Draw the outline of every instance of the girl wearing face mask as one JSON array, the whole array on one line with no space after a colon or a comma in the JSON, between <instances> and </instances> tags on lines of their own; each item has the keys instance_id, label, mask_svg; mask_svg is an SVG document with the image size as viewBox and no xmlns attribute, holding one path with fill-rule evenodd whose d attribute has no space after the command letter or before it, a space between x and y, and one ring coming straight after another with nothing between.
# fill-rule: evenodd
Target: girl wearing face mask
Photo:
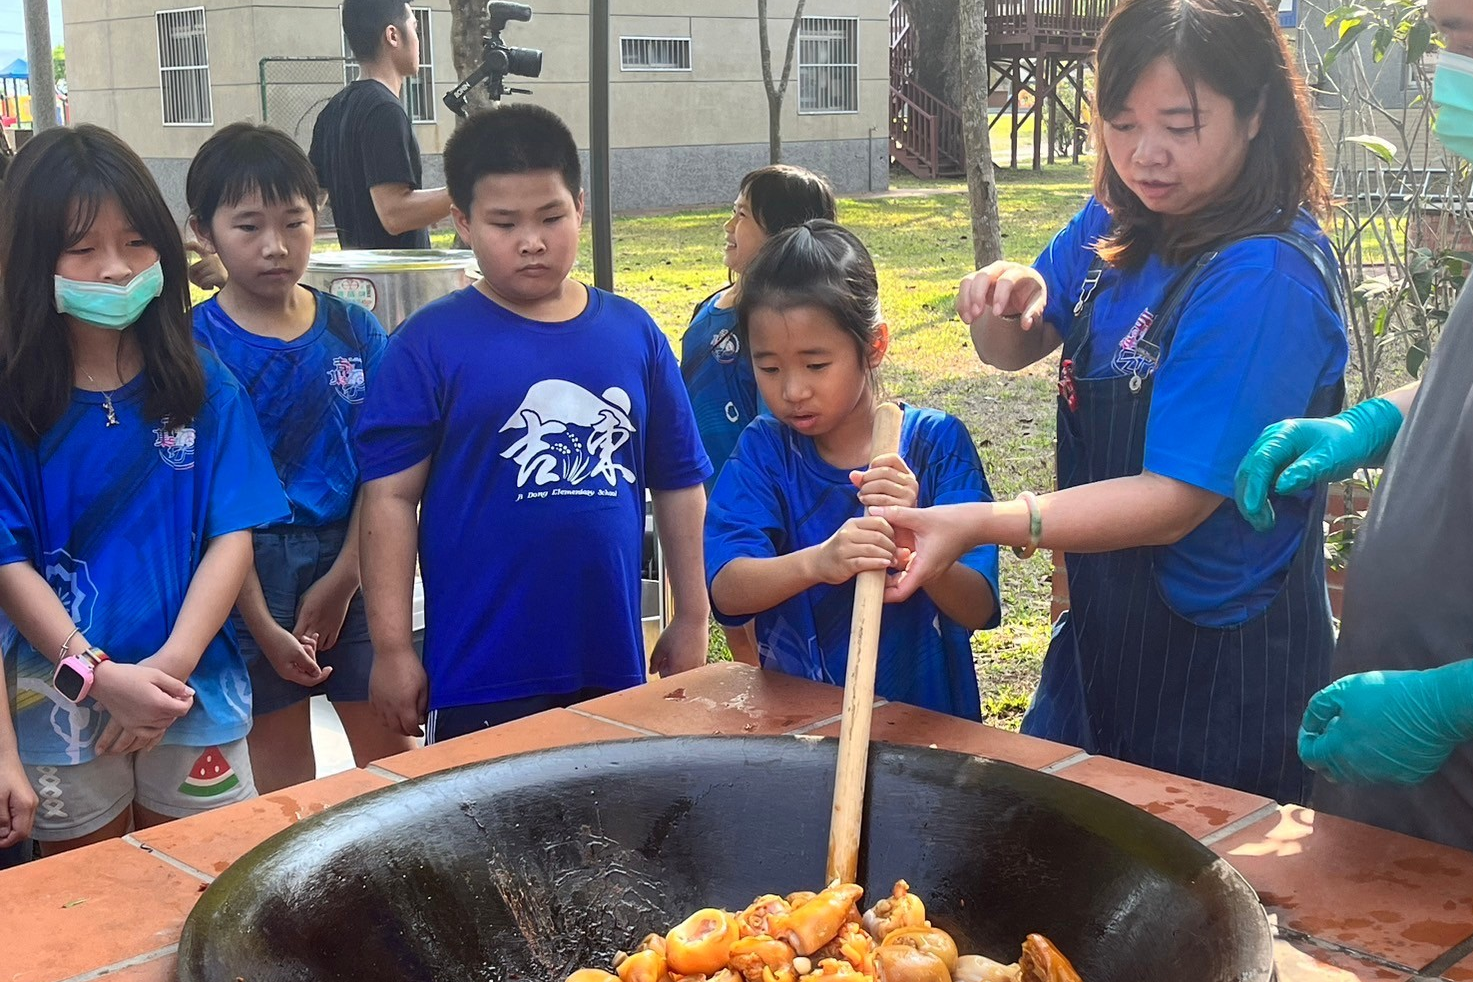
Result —
<instances>
[{"instance_id":1,"label":"girl wearing face mask","mask_svg":"<svg viewBox=\"0 0 1473 982\"><path fill-rule=\"evenodd\" d=\"M236 640L224 625L252 559L251 528L287 517L287 504L250 405L234 378L211 356L202 357L192 339L184 250L169 210L142 161L117 136L86 125L40 133L15 157L0 206L0 528L0 605L17 627L5 640L7 671L16 682L17 733L24 770L43 801L33 833L47 852L60 851L242 799L255 793L244 739L250 724L250 688Z\"/></svg>"}]
</instances>

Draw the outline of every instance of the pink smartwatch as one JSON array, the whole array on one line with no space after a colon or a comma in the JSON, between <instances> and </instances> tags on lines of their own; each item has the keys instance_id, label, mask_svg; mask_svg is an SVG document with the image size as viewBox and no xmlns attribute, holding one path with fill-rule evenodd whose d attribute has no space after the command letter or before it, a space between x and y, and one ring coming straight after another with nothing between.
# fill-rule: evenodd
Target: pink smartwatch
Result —
<instances>
[{"instance_id":1,"label":"pink smartwatch","mask_svg":"<svg viewBox=\"0 0 1473 982\"><path fill-rule=\"evenodd\" d=\"M109 656L100 648L94 647L79 654L65 657L58 663L52 681L53 687L72 703L79 704L87 697L95 681L95 671L102 663L109 660Z\"/></svg>"}]
</instances>

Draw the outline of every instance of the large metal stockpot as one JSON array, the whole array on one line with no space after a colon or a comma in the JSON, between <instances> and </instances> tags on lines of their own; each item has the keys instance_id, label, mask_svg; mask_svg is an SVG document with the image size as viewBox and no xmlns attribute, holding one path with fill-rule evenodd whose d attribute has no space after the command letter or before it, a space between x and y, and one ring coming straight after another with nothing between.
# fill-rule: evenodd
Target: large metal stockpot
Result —
<instances>
[{"instance_id":1,"label":"large metal stockpot","mask_svg":"<svg viewBox=\"0 0 1473 982\"><path fill-rule=\"evenodd\" d=\"M577 966L607 966L613 954L709 905L739 909L761 894L820 888L824 871L837 741L784 737L681 737L587 744L471 765L377 791L302 822L256 848L218 878L191 912L178 950L181 982L526 980L560 982ZM1187 834L1133 806L1072 782L1004 763L945 751L877 744L871 749L860 879L869 905L903 877L925 901L932 922L953 933L961 949L1012 962L1026 933L1042 932L1058 945L1088 982L1267 982L1273 976L1270 925L1252 890L1230 866Z\"/></svg>"},{"instance_id":2,"label":"large metal stockpot","mask_svg":"<svg viewBox=\"0 0 1473 982\"><path fill-rule=\"evenodd\" d=\"M302 282L323 291L363 306L374 313L387 331L392 332L410 315L429 302L472 283L476 256L470 250L355 250L313 253Z\"/></svg>"}]
</instances>

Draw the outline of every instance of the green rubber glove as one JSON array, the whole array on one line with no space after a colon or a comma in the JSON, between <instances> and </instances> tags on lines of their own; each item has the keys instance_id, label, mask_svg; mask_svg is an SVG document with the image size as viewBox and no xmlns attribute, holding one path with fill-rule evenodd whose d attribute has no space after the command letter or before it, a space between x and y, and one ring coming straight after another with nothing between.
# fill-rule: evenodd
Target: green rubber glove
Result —
<instances>
[{"instance_id":1,"label":"green rubber glove","mask_svg":"<svg viewBox=\"0 0 1473 982\"><path fill-rule=\"evenodd\" d=\"M1271 486L1276 495L1292 495L1318 484L1348 478L1359 468L1383 464L1403 421L1401 410L1387 399L1375 398L1363 402L1333 417L1314 419L1290 419L1267 427L1242 459L1235 477L1235 499L1240 513L1257 531L1267 531L1274 527L1275 515L1267 497Z\"/></svg>"},{"instance_id":2,"label":"green rubber glove","mask_svg":"<svg viewBox=\"0 0 1473 982\"><path fill-rule=\"evenodd\" d=\"M1473 738L1473 659L1429 670L1362 673L1342 678L1315 694L1307 707L1298 736L1299 755L1305 764L1336 782L1417 784L1434 775L1457 746Z\"/></svg>"}]
</instances>

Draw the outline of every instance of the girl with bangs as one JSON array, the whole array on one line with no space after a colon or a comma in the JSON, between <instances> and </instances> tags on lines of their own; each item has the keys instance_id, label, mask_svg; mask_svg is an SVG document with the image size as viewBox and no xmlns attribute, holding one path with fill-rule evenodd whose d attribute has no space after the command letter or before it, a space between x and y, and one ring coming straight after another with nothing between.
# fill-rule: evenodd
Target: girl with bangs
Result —
<instances>
[{"instance_id":1,"label":"girl with bangs","mask_svg":"<svg viewBox=\"0 0 1473 982\"><path fill-rule=\"evenodd\" d=\"M202 357L192 340L184 249L168 207L142 161L116 135L88 125L39 133L18 153L4 185L0 222L0 604L17 628L5 641L6 669L16 683L18 742L27 777L43 802L32 832L49 854L241 800L255 793L244 737L250 726L250 687L234 634L224 624L250 563L251 527L280 519L287 507L249 403L231 375L214 357Z\"/></svg>"},{"instance_id":2,"label":"girl with bangs","mask_svg":"<svg viewBox=\"0 0 1473 982\"><path fill-rule=\"evenodd\" d=\"M856 575L867 570L885 570L900 561L893 529L873 512L883 506L992 501L977 448L959 419L933 409L904 404L898 451L870 460L875 412L881 401L879 371L892 340L881 310L877 272L868 250L853 233L828 220L815 219L777 233L763 243L743 272L736 328L767 410L745 427L712 492L705 523L705 563L713 613L724 626L750 621L762 668L830 684L844 684ZM880 625L874 687L879 696L978 721L982 710L970 641L972 633L998 624L997 547L986 543L959 556L907 602L887 606Z\"/></svg>"},{"instance_id":3,"label":"girl with bangs","mask_svg":"<svg viewBox=\"0 0 1473 982\"><path fill-rule=\"evenodd\" d=\"M1171 772L1296 803L1307 799L1308 775L1295 754L1295 733L1310 695L1326 681L1334 637L1324 580L1322 545L1323 496L1308 492L1282 500L1276 529L1260 534L1237 513L1232 502L1237 463L1266 424L1290 416L1324 416L1339 410L1347 353L1339 273L1319 221L1329 201L1307 96L1271 9L1259 0L1127 0L1115 9L1098 42L1096 115L1098 158L1093 197L1031 266L1000 261L963 279L956 304L984 363L1019 371L1059 352L1057 458L1059 491L1006 502L884 512L917 557L889 589L893 598L907 596L966 549L983 542L1010 545L1023 556L1047 547L1066 562L1072 608L1057 625L1022 731Z\"/></svg>"}]
</instances>

